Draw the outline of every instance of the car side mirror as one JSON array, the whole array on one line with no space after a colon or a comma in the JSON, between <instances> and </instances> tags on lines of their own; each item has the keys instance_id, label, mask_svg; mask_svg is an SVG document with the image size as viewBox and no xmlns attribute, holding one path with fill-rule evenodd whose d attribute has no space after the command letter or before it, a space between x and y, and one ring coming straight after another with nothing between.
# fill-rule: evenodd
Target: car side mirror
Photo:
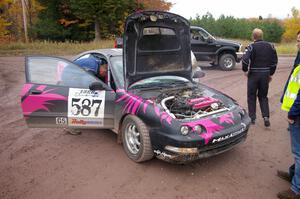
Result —
<instances>
[{"instance_id":1,"label":"car side mirror","mask_svg":"<svg viewBox=\"0 0 300 199\"><path fill-rule=\"evenodd\" d=\"M105 90L105 87L99 82L94 82L89 85L89 89L93 91L98 90Z\"/></svg>"},{"instance_id":2,"label":"car side mirror","mask_svg":"<svg viewBox=\"0 0 300 199\"><path fill-rule=\"evenodd\" d=\"M205 75L205 74L200 68L199 66L199 69L194 72L193 77L194 79L198 79L204 77Z\"/></svg>"}]
</instances>

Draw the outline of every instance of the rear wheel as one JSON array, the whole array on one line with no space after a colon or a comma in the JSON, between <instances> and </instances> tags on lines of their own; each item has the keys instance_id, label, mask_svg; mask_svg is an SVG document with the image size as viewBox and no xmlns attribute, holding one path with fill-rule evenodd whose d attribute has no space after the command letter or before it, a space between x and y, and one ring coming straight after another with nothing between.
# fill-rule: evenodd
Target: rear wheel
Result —
<instances>
[{"instance_id":1,"label":"rear wheel","mask_svg":"<svg viewBox=\"0 0 300 199\"><path fill-rule=\"evenodd\" d=\"M226 71L230 71L231 70L235 67L236 63L235 58L232 54L224 54L220 57L219 62L219 66L220 66L222 70Z\"/></svg>"},{"instance_id":2,"label":"rear wheel","mask_svg":"<svg viewBox=\"0 0 300 199\"><path fill-rule=\"evenodd\" d=\"M132 115L127 115L129 116L126 116L122 124L122 135L123 147L126 153L129 158L136 162L141 162L149 160L153 158L153 152L148 128L147 127L143 121L137 117Z\"/></svg>"}]
</instances>

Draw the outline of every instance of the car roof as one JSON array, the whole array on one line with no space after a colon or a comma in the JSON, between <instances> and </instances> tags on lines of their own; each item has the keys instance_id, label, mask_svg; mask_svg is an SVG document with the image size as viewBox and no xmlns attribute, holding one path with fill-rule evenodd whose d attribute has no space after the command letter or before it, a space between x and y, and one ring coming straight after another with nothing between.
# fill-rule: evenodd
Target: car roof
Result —
<instances>
[{"instance_id":1,"label":"car roof","mask_svg":"<svg viewBox=\"0 0 300 199\"><path fill-rule=\"evenodd\" d=\"M203 27L197 26L190 26L190 29L199 29L206 30L202 28Z\"/></svg>"},{"instance_id":2,"label":"car roof","mask_svg":"<svg viewBox=\"0 0 300 199\"><path fill-rule=\"evenodd\" d=\"M84 55L90 53L98 53L102 54L108 58L108 57L115 56L122 56L122 54L123 50L119 48L112 48L108 49L109 48L105 49L97 49L86 51L83 52L79 54L72 58L74 59L71 60L75 60Z\"/></svg>"}]
</instances>

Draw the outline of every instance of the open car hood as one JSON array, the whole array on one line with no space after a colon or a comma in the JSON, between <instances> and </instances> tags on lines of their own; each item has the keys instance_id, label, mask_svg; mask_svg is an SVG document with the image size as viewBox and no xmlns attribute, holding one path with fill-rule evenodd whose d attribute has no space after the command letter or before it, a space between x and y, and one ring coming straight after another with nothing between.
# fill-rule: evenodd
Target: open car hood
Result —
<instances>
[{"instance_id":1,"label":"open car hood","mask_svg":"<svg viewBox=\"0 0 300 199\"><path fill-rule=\"evenodd\" d=\"M190 80L192 79L191 55L190 42L190 29L189 22L184 18L178 15L166 12L158 11L144 11L135 13L127 17L125 25L123 51L124 73L125 85L126 90L133 83L143 79L156 76L169 75L181 76Z\"/></svg>"}]
</instances>

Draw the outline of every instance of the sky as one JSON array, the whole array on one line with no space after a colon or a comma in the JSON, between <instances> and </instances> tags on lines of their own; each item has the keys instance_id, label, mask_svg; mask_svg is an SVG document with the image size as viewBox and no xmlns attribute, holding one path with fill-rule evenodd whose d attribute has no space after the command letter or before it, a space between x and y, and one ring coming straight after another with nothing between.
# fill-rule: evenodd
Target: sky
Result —
<instances>
[{"instance_id":1,"label":"sky","mask_svg":"<svg viewBox=\"0 0 300 199\"><path fill-rule=\"evenodd\" d=\"M188 19L191 17L195 18L197 13L201 16L209 12L215 17L213 18L218 18L222 13L226 16L233 16L236 18L257 18L260 16L266 18L270 16L275 17L281 19L285 18L289 15L291 15L291 11L292 7L296 7L299 11L300 7L300 0L245 0L166 0L174 4L169 12L172 12L178 14Z\"/></svg>"}]
</instances>

